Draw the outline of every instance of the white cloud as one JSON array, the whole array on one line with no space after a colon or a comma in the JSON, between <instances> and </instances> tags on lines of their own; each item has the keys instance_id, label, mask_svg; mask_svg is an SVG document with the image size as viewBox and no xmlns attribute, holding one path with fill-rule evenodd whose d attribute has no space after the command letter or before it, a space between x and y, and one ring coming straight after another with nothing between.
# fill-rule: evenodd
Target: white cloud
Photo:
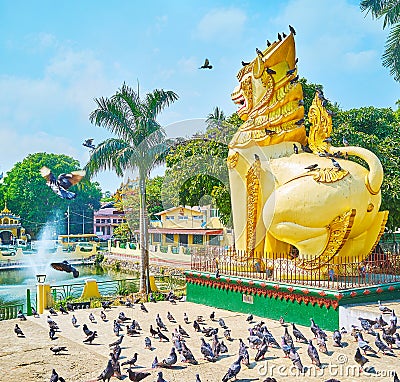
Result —
<instances>
[{"instance_id":1,"label":"white cloud","mask_svg":"<svg viewBox=\"0 0 400 382\"><path fill-rule=\"evenodd\" d=\"M233 39L242 33L244 27L247 19L246 13L242 10L238 8L215 8L210 11L201 19L196 28L195 35L198 39L206 41L225 41L231 39Z\"/></svg>"},{"instance_id":2,"label":"white cloud","mask_svg":"<svg viewBox=\"0 0 400 382\"><path fill-rule=\"evenodd\" d=\"M186 73L193 73L201 64L199 59L193 56L192 56L188 58L185 58L187 57L182 58L178 61L178 65L179 71L182 71Z\"/></svg>"},{"instance_id":3,"label":"white cloud","mask_svg":"<svg viewBox=\"0 0 400 382\"><path fill-rule=\"evenodd\" d=\"M367 68L372 64L370 63L374 64L379 57L376 56L378 56L376 51L374 50L364 50L366 51L354 52L349 52L345 54L345 60L347 64L350 68L353 68L360 71L364 71L367 66Z\"/></svg>"}]
</instances>

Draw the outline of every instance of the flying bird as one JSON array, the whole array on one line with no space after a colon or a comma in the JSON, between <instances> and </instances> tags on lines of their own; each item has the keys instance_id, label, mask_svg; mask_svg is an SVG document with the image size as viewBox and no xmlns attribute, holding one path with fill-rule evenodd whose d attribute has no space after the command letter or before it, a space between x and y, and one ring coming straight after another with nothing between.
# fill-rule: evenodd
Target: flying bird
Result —
<instances>
[{"instance_id":1,"label":"flying bird","mask_svg":"<svg viewBox=\"0 0 400 382\"><path fill-rule=\"evenodd\" d=\"M56 178L49 168L43 166L40 170L41 175L45 178L47 182L46 184L60 197L64 199L71 200L76 197L76 193L67 190L72 186L80 182L83 177L85 176L86 172L82 170L76 171L69 173L62 173Z\"/></svg>"},{"instance_id":2,"label":"flying bird","mask_svg":"<svg viewBox=\"0 0 400 382\"><path fill-rule=\"evenodd\" d=\"M206 58L203 65L198 69L212 69L212 67L214 66L210 65L208 58Z\"/></svg>"},{"instance_id":3,"label":"flying bird","mask_svg":"<svg viewBox=\"0 0 400 382\"><path fill-rule=\"evenodd\" d=\"M95 145L93 144L93 140L95 139L91 138L90 139L86 139L83 143L82 145L91 149L95 149Z\"/></svg>"},{"instance_id":4,"label":"flying bird","mask_svg":"<svg viewBox=\"0 0 400 382\"><path fill-rule=\"evenodd\" d=\"M72 273L74 278L80 277L79 276L79 271L74 267L67 262L66 260L60 263L51 263L51 267L59 271L63 271L69 273L73 272Z\"/></svg>"}]
</instances>

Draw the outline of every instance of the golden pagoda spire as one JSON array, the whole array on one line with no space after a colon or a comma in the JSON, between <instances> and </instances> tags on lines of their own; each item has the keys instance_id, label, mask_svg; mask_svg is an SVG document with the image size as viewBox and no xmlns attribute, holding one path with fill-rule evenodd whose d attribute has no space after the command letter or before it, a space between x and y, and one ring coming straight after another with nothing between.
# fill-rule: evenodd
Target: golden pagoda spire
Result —
<instances>
[{"instance_id":1,"label":"golden pagoda spire","mask_svg":"<svg viewBox=\"0 0 400 382\"><path fill-rule=\"evenodd\" d=\"M1 213L5 214L9 214L12 212L7 208L7 204L5 200L4 204L4 208L1 212Z\"/></svg>"}]
</instances>

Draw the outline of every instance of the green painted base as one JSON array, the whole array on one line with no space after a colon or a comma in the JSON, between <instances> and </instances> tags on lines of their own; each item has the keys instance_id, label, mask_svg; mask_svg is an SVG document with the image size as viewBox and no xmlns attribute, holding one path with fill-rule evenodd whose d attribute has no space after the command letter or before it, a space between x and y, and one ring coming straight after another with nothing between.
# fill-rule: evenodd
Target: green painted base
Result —
<instances>
[{"instance_id":1,"label":"green painted base","mask_svg":"<svg viewBox=\"0 0 400 382\"><path fill-rule=\"evenodd\" d=\"M382 300L391 300L399 298L400 283L396 283L370 286L365 288L351 288L343 290L332 290L321 288L311 288L301 285L273 282L263 280L222 276L216 279L214 274L204 272L186 271L187 283L187 301L232 311L255 315L277 320L282 316L286 322L292 322L302 325L309 326L312 317L322 329L332 331L339 328L339 306L345 306L351 304L358 304Z\"/></svg>"}]
</instances>

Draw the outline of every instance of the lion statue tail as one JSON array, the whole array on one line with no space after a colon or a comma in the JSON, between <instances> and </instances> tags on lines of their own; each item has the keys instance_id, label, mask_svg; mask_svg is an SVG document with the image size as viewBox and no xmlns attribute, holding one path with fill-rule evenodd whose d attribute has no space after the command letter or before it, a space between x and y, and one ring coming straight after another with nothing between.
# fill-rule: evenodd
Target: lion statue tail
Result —
<instances>
[{"instance_id":1,"label":"lion statue tail","mask_svg":"<svg viewBox=\"0 0 400 382\"><path fill-rule=\"evenodd\" d=\"M365 179L365 184L369 192L373 195L379 194L383 179L383 168L381 163L377 156L373 153L365 148L353 146L339 147L332 147L331 145L330 152L333 153L340 152L350 156L351 155L356 156L364 160L368 165L369 171Z\"/></svg>"}]
</instances>

